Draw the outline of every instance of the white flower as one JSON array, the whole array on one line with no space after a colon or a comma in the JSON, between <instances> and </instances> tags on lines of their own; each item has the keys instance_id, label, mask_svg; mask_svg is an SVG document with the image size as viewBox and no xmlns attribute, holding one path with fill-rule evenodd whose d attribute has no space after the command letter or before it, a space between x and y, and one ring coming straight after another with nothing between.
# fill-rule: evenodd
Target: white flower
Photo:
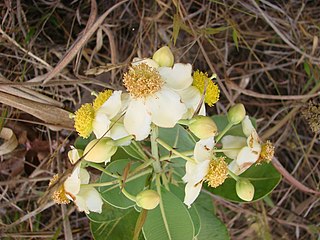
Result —
<instances>
[{"instance_id":1,"label":"white flower","mask_svg":"<svg viewBox=\"0 0 320 240\"><path fill-rule=\"evenodd\" d=\"M88 184L90 179L90 175L86 169L80 167L81 163L75 166L75 167L72 173L66 180L64 183L64 190L67 196L70 200L74 201L77 206L79 211L83 211L88 214L88 213L93 212L102 213L102 208L103 202L99 193L94 187L86 185L84 184Z\"/></svg>"},{"instance_id":2,"label":"white flower","mask_svg":"<svg viewBox=\"0 0 320 240\"><path fill-rule=\"evenodd\" d=\"M194 149L194 158L196 162L186 161L186 175L182 178L185 183L186 181L184 203L189 207L195 200L198 196L200 192L202 185L204 179L208 172L211 159L212 159L212 151L214 144L214 138L212 137L207 139L203 139L197 142Z\"/></svg>"},{"instance_id":3,"label":"white flower","mask_svg":"<svg viewBox=\"0 0 320 240\"><path fill-rule=\"evenodd\" d=\"M243 137L227 135L228 136L223 137L221 141L224 149L234 149L232 150L224 152L226 156L234 160L229 164L229 169L238 176L245 171L253 164L259 159L261 151L261 146L259 137L248 116L246 116L242 122L242 129L244 134L247 138Z\"/></svg>"},{"instance_id":4,"label":"white flower","mask_svg":"<svg viewBox=\"0 0 320 240\"><path fill-rule=\"evenodd\" d=\"M145 59L140 61L136 61L124 76L124 83L131 97L128 107L124 117L124 126L129 133L135 135L135 139L139 141L145 139L149 135L151 128L151 123L164 128L171 128L180 120L187 110L186 106L181 101L180 95L176 93L173 87L178 88L182 87L192 81L191 73L192 69L190 64L176 64L172 67L174 68L164 67L157 68L157 63L150 59Z\"/></svg>"}]
</instances>

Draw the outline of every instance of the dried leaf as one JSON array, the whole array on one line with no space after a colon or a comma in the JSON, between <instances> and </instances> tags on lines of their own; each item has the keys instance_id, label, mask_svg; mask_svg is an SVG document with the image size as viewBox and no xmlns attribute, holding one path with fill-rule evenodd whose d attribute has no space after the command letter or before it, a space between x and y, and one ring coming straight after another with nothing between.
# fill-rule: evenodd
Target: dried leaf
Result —
<instances>
[{"instance_id":1,"label":"dried leaf","mask_svg":"<svg viewBox=\"0 0 320 240\"><path fill-rule=\"evenodd\" d=\"M3 139L4 139L4 143L1 145L0 146L0 156L11 152L18 146L18 142L16 137L12 130L8 128L2 128L0 135L0 138Z\"/></svg>"}]
</instances>

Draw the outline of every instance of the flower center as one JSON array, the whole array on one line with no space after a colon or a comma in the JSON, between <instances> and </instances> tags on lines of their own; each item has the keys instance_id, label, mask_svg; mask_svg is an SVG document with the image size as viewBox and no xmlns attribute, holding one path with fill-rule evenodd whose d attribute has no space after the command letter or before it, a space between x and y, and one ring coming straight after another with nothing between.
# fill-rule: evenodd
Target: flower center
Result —
<instances>
[{"instance_id":1,"label":"flower center","mask_svg":"<svg viewBox=\"0 0 320 240\"><path fill-rule=\"evenodd\" d=\"M111 90L106 90L104 91L99 93L97 97L95 99L93 103L93 107L96 112L109 98L112 95L113 91Z\"/></svg>"},{"instance_id":2,"label":"flower center","mask_svg":"<svg viewBox=\"0 0 320 240\"><path fill-rule=\"evenodd\" d=\"M70 201L67 197L63 184L62 184L53 192L52 197L53 201L58 204L66 204L70 203ZM59 177L59 175L57 174L53 176L53 177L50 181L49 186L50 186L58 181Z\"/></svg>"},{"instance_id":3,"label":"flower center","mask_svg":"<svg viewBox=\"0 0 320 240\"><path fill-rule=\"evenodd\" d=\"M84 104L75 112L75 116L74 119L75 123L74 126L79 135L80 136L84 138L88 138L90 135L93 129L92 123L93 123L95 113L94 110L93 106L91 104L87 103L88 104Z\"/></svg>"},{"instance_id":4,"label":"flower center","mask_svg":"<svg viewBox=\"0 0 320 240\"><path fill-rule=\"evenodd\" d=\"M211 161L209 165L209 167L207 175L205 177L205 181L208 182L208 185L214 188L218 187L220 185L224 182L227 177L228 171L228 167L226 162L225 161L224 157L219 157L212 160Z\"/></svg>"},{"instance_id":5,"label":"flower center","mask_svg":"<svg viewBox=\"0 0 320 240\"><path fill-rule=\"evenodd\" d=\"M198 70L194 72L193 77L193 83L192 85L196 87L205 97L204 98L205 104L206 102L209 106L213 106L219 99L220 91L217 85L209 78L207 73L200 72L199 70Z\"/></svg>"},{"instance_id":6,"label":"flower center","mask_svg":"<svg viewBox=\"0 0 320 240\"><path fill-rule=\"evenodd\" d=\"M159 91L161 88L164 82L156 69L153 68L144 63L140 64L132 67L131 66L128 72L124 74L123 82L128 91L133 98L145 98Z\"/></svg>"},{"instance_id":7,"label":"flower center","mask_svg":"<svg viewBox=\"0 0 320 240\"><path fill-rule=\"evenodd\" d=\"M260 163L265 162L267 163L271 162L274 155L274 147L272 143L268 140L267 139L266 143L262 144L261 147L261 152L259 158L257 162L257 164L262 164Z\"/></svg>"}]
</instances>

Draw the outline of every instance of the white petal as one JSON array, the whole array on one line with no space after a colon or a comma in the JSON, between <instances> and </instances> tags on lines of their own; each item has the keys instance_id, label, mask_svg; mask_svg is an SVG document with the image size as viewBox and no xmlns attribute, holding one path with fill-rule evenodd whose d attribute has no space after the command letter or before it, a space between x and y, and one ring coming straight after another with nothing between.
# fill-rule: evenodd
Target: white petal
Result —
<instances>
[{"instance_id":1,"label":"white petal","mask_svg":"<svg viewBox=\"0 0 320 240\"><path fill-rule=\"evenodd\" d=\"M82 168L80 168L79 179L80 177L81 184L88 184L90 179L90 177L89 173L86 169Z\"/></svg>"},{"instance_id":2,"label":"white petal","mask_svg":"<svg viewBox=\"0 0 320 240\"><path fill-rule=\"evenodd\" d=\"M184 203L190 208L191 205L196 199L200 193L202 185L202 182L197 184L193 183L189 182L191 183L187 183L185 187L185 194Z\"/></svg>"},{"instance_id":3,"label":"white petal","mask_svg":"<svg viewBox=\"0 0 320 240\"><path fill-rule=\"evenodd\" d=\"M173 89L179 91L187 88L192 84L193 80L191 73L192 73L192 66L191 64L187 64L177 63L178 64L174 64L173 68L165 67L160 67L158 70L163 80Z\"/></svg>"},{"instance_id":4,"label":"white petal","mask_svg":"<svg viewBox=\"0 0 320 240\"><path fill-rule=\"evenodd\" d=\"M132 62L132 66L136 66L142 63L144 63L148 65L148 66L153 68L158 69L159 67L158 63L153 60L149 58L139 59L141 58L134 58Z\"/></svg>"},{"instance_id":5,"label":"white petal","mask_svg":"<svg viewBox=\"0 0 320 240\"><path fill-rule=\"evenodd\" d=\"M79 211L84 211L88 214L90 211L93 212L101 213L102 212L102 208L103 202L99 193L94 187L86 186L82 186L80 191L76 198L75 202L78 207Z\"/></svg>"},{"instance_id":6,"label":"white petal","mask_svg":"<svg viewBox=\"0 0 320 240\"><path fill-rule=\"evenodd\" d=\"M255 129L252 124L252 123L248 116L246 115L242 122L242 128L244 135L248 137L251 133L253 131L255 131Z\"/></svg>"},{"instance_id":7,"label":"white petal","mask_svg":"<svg viewBox=\"0 0 320 240\"><path fill-rule=\"evenodd\" d=\"M206 160L211 160L212 156L212 151L214 144L214 137L209 137L211 138L203 139L199 140L196 144L194 150L194 158L195 158L197 162L202 162Z\"/></svg>"},{"instance_id":8,"label":"white petal","mask_svg":"<svg viewBox=\"0 0 320 240\"><path fill-rule=\"evenodd\" d=\"M171 128L181 119L183 115L187 110L186 106L180 101L180 96L175 92L164 86L160 91L156 93L152 96L146 99L146 104L148 112L150 112L152 122L156 125L160 127L167 128Z\"/></svg>"},{"instance_id":9,"label":"white petal","mask_svg":"<svg viewBox=\"0 0 320 240\"><path fill-rule=\"evenodd\" d=\"M226 151L224 153L228 158L235 159L240 151L240 149L246 146L246 138L242 137L236 136L227 135L222 138L221 142L223 146L223 149L232 149L234 148L239 150Z\"/></svg>"},{"instance_id":10,"label":"white petal","mask_svg":"<svg viewBox=\"0 0 320 240\"><path fill-rule=\"evenodd\" d=\"M206 160L199 163L193 163L188 161L186 164L186 173L184 177L182 178L184 182L190 182L197 183L203 180L206 175L207 175L209 167L210 161L211 160Z\"/></svg>"},{"instance_id":11,"label":"white petal","mask_svg":"<svg viewBox=\"0 0 320 240\"><path fill-rule=\"evenodd\" d=\"M104 136L104 134L108 132L110 125L111 122L110 121L109 117L105 114L99 109L96 113L95 120L94 118L93 125L93 131L96 137L96 138L100 138Z\"/></svg>"},{"instance_id":12,"label":"white petal","mask_svg":"<svg viewBox=\"0 0 320 240\"><path fill-rule=\"evenodd\" d=\"M137 141L143 140L143 139L147 138L149 134L151 129L150 126L151 122L151 118L150 114L146 111L146 108L142 100L134 100L133 98L129 104L127 111L124 118L124 125L128 133L134 135Z\"/></svg>"},{"instance_id":13,"label":"white petal","mask_svg":"<svg viewBox=\"0 0 320 240\"><path fill-rule=\"evenodd\" d=\"M247 139L247 144L251 149L253 151L259 152L260 155L261 150L261 146L258 134L257 133L255 130L253 130Z\"/></svg>"},{"instance_id":14,"label":"white petal","mask_svg":"<svg viewBox=\"0 0 320 240\"><path fill-rule=\"evenodd\" d=\"M201 94L198 89L193 86L191 86L181 91L176 92L180 95L180 96L183 103L187 106L188 110L188 116L184 116L184 118L191 118L196 110L197 110L200 104L202 104L201 101Z\"/></svg>"},{"instance_id":15,"label":"white petal","mask_svg":"<svg viewBox=\"0 0 320 240\"><path fill-rule=\"evenodd\" d=\"M120 110L122 106L121 101L121 95L122 91L114 91L112 94L99 109L98 111L106 115L110 119L111 119L117 115Z\"/></svg>"},{"instance_id":16,"label":"white petal","mask_svg":"<svg viewBox=\"0 0 320 240\"><path fill-rule=\"evenodd\" d=\"M108 136L114 140L117 140L121 138L125 137L129 135L127 131L124 126L124 124L119 122L120 123L113 123ZM130 144L131 142L132 141L128 141L120 145L122 146L126 146Z\"/></svg>"},{"instance_id":17,"label":"white petal","mask_svg":"<svg viewBox=\"0 0 320 240\"><path fill-rule=\"evenodd\" d=\"M240 173L239 174L243 173L246 170L253 164L258 160L260 153L256 152L257 151L252 151L252 149L248 147L243 147L245 148L242 148L237 157L236 162L240 169Z\"/></svg>"},{"instance_id":18,"label":"white petal","mask_svg":"<svg viewBox=\"0 0 320 240\"><path fill-rule=\"evenodd\" d=\"M234 160L228 165L228 169L235 174L238 175L240 174L240 167L237 165L236 160Z\"/></svg>"},{"instance_id":19,"label":"white petal","mask_svg":"<svg viewBox=\"0 0 320 240\"><path fill-rule=\"evenodd\" d=\"M81 181L80 178L80 164L81 163L77 164L73 170L72 174L68 177L64 183L64 188L67 194L69 194L72 196L77 195L80 190Z\"/></svg>"}]
</instances>

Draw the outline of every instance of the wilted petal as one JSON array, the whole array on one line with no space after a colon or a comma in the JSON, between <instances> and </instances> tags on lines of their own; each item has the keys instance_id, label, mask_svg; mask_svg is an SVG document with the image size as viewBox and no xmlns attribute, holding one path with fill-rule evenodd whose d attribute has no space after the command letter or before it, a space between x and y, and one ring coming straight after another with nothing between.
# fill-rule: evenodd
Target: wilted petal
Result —
<instances>
[{"instance_id":1,"label":"wilted petal","mask_svg":"<svg viewBox=\"0 0 320 240\"><path fill-rule=\"evenodd\" d=\"M124 124L125 128L129 134L133 134L135 137L137 141L143 140L143 139L147 138L149 134L151 129L150 126L151 122L151 118L150 114L146 111L146 108L143 101L141 100L135 100L133 99L130 103L128 107L127 111L124 117Z\"/></svg>"},{"instance_id":2,"label":"wilted petal","mask_svg":"<svg viewBox=\"0 0 320 240\"><path fill-rule=\"evenodd\" d=\"M203 139L199 140L196 144L194 150L194 158L195 158L197 162L202 162L206 160L211 160L212 156L212 151L214 144L214 137L209 137L211 138Z\"/></svg>"},{"instance_id":3,"label":"wilted petal","mask_svg":"<svg viewBox=\"0 0 320 240\"><path fill-rule=\"evenodd\" d=\"M239 174L243 173L246 170L259 159L260 152L253 151L250 147L243 147L239 153L237 157L236 162L240 169L240 173Z\"/></svg>"},{"instance_id":4,"label":"wilted petal","mask_svg":"<svg viewBox=\"0 0 320 240\"><path fill-rule=\"evenodd\" d=\"M185 194L184 203L190 208L191 205L196 199L200 193L202 185L202 182L198 183L196 183L190 182L186 184L185 189Z\"/></svg>"},{"instance_id":5,"label":"wilted petal","mask_svg":"<svg viewBox=\"0 0 320 240\"><path fill-rule=\"evenodd\" d=\"M225 151L224 153L228 158L235 159L240 151L240 149L247 145L246 141L247 142L246 138L238 136L234 136L228 135L222 138L221 142L223 146L223 149L237 149L239 150L235 150Z\"/></svg>"},{"instance_id":6,"label":"wilted petal","mask_svg":"<svg viewBox=\"0 0 320 240\"><path fill-rule=\"evenodd\" d=\"M245 117L242 122L242 128L244 135L248 137L253 132L251 131L256 131L252 124L252 123L248 116L245 116Z\"/></svg>"},{"instance_id":7,"label":"wilted petal","mask_svg":"<svg viewBox=\"0 0 320 240\"><path fill-rule=\"evenodd\" d=\"M143 58L145 59L138 58L134 58L132 62L132 66L136 66L142 63L147 64L148 66L153 68L158 69L159 67L158 63L153 60L149 58Z\"/></svg>"},{"instance_id":8,"label":"wilted petal","mask_svg":"<svg viewBox=\"0 0 320 240\"><path fill-rule=\"evenodd\" d=\"M164 86L161 90L150 97L146 101L146 106L148 111L151 115L151 119L154 124L160 127L171 128L182 118L183 114L187 111L186 107L180 100L180 96L175 92Z\"/></svg>"},{"instance_id":9,"label":"wilted petal","mask_svg":"<svg viewBox=\"0 0 320 240\"><path fill-rule=\"evenodd\" d=\"M160 67L158 70L163 80L173 89L179 91L179 90L183 90L187 88L192 84L193 80L192 75L191 77L192 70L192 66L191 64L187 64L177 63L172 68L168 67Z\"/></svg>"}]
</instances>

